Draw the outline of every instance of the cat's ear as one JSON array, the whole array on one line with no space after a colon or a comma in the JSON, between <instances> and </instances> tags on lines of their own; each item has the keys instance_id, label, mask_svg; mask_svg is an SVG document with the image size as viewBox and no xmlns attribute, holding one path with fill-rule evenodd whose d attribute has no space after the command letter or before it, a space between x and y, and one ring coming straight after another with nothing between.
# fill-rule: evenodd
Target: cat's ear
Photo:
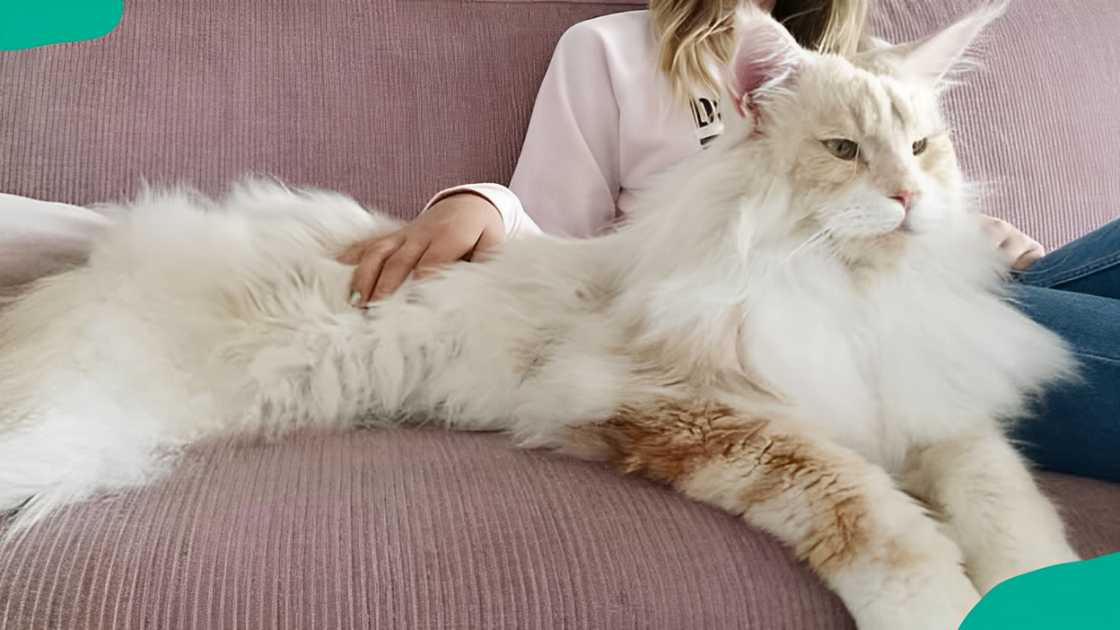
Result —
<instances>
[{"instance_id":1,"label":"cat's ear","mask_svg":"<svg viewBox=\"0 0 1120 630\"><path fill-rule=\"evenodd\" d=\"M895 58L897 71L900 76L930 84L938 88L945 80L965 59L965 54L983 30L994 20L1004 13L1008 4L1007 0L1003 0L980 8L939 32L921 40L879 50Z\"/></svg>"},{"instance_id":2,"label":"cat's ear","mask_svg":"<svg viewBox=\"0 0 1120 630\"><path fill-rule=\"evenodd\" d=\"M792 79L805 59L805 52L786 29L767 14L749 3L737 12L735 27L736 46L724 74L724 83L738 113L745 118L753 118L757 113L756 102L765 94Z\"/></svg>"}]
</instances>

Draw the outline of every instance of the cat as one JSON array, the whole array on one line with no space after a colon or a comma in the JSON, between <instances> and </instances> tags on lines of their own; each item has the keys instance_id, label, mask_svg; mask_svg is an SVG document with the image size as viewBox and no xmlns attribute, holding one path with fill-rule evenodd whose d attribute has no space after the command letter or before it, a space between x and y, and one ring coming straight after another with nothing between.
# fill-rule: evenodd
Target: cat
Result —
<instances>
[{"instance_id":1,"label":"cat","mask_svg":"<svg viewBox=\"0 0 1120 630\"><path fill-rule=\"evenodd\" d=\"M352 268L334 259L348 243L398 226L339 194L250 180L219 201L182 191L151 191L120 208L85 265L41 281L0 314L0 509L17 509L8 532L20 531L61 505L104 491L146 483L173 465L180 448L219 434L279 435L301 427L338 428L437 420L450 429L506 431L519 443L606 461L733 513L784 542L842 598L861 630L954 629L983 593L1010 576L1075 558L1059 518L1002 432L1046 385L1071 375L1076 367L1061 340L1017 311L1003 292L1008 269L984 238L937 100L971 42L1002 8L981 9L924 41L873 48L850 60L802 50L782 26L758 10L743 9L737 18L739 45L723 73L725 133L649 188L624 227L595 239L524 238L506 244L483 261L455 266L362 309L347 303Z\"/></svg>"}]
</instances>

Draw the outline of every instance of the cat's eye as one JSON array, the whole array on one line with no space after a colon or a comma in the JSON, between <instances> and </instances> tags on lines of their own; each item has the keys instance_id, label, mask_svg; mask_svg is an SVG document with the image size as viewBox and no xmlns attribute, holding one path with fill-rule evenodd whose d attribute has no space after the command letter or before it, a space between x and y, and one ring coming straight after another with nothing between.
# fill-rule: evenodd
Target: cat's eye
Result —
<instances>
[{"instance_id":1,"label":"cat's eye","mask_svg":"<svg viewBox=\"0 0 1120 630\"><path fill-rule=\"evenodd\" d=\"M912 144L913 155L917 156L922 154L926 150L928 142L928 138L922 138Z\"/></svg>"},{"instance_id":2,"label":"cat's eye","mask_svg":"<svg viewBox=\"0 0 1120 630\"><path fill-rule=\"evenodd\" d=\"M839 159L847 161L854 160L859 154L859 145L851 140L843 139L828 139L822 141L823 146L834 156Z\"/></svg>"}]
</instances>

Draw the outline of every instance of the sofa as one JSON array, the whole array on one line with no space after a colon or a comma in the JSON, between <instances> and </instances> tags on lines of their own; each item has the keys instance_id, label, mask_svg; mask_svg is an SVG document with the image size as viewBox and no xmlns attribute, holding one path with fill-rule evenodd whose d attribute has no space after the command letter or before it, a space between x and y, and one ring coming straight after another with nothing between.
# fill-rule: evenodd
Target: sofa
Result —
<instances>
[{"instance_id":1,"label":"sofa","mask_svg":"<svg viewBox=\"0 0 1120 630\"><path fill-rule=\"evenodd\" d=\"M220 441L193 448L175 472L156 484L68 507L0 551L0 629L381 628L386 629L501 628L716 628L836 630L854 627L838 599L774 540L728 515L640 479L622 477L602 466L514 448L501 436L414 429L297 434L275 441ZM120 27L98 40L0 54L0 192L81 205L128 196L147 183L187 182L214 193L245 172L269 173L293 184L333 188L407 219L440 187L466 181L507 181L552 47L567 25L604 13L642 8L642 3L608 0L316 0L128 0ZM962 163L971 178L986 185L986 212L1009 219L1052 248L1120 215L1120 46L1120 6L1112 0L1018 0L982 42L982 66L946 98ZM1061 508L1076 546L1085 557L1120 551L1120 485L1040 470L1039 481ZM879 0L873 16L876 33L898 42L945 25L979 0ZM82 259L81 229L65 238L36 237L33 228L0 234L0 252L41 252L35 263L0 276L9 286Z\"/></svg>"}]
</instances>

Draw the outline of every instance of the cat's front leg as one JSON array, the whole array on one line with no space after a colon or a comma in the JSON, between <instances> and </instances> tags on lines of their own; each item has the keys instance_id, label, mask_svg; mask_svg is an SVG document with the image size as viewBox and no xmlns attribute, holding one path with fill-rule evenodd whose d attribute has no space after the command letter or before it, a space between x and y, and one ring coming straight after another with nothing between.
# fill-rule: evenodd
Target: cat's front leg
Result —
<instances>
[{"instance_id":1,"label":"cat's front leg","mask_svg":"<svg viewBox=\"0 0 1120 630\"><path fill-rule=\"evenodd\" d=\"M717 405L666 400L645 406L624 408L606 422L572 430L572 449L585 455L605 457L626 472L637 473L670 484L688 496L734 513L783 541L839 594L861 630L944 630L958 627L980 596L961 568L961 551L908 495L897 489L885 471L848 450L783 423L745 417Z\"/></svg>"},{"instance_id":2,"label":"cat's front leg","mask_svg":"<svg viewBox=\"0 0 1120 630\"><path fill-rule=\"evenodd\" d=\"M1004 437L994 432L958 438L913 452L908 458L904 482L908 489L942 513L947 534L956 541L964 553L968 572L979 591L984 593L1008 578L1052 565L1077 560L1078 556L1069 545L1057 510L1037 487L1022 459Z\"/></svg>"}]
</instances>

